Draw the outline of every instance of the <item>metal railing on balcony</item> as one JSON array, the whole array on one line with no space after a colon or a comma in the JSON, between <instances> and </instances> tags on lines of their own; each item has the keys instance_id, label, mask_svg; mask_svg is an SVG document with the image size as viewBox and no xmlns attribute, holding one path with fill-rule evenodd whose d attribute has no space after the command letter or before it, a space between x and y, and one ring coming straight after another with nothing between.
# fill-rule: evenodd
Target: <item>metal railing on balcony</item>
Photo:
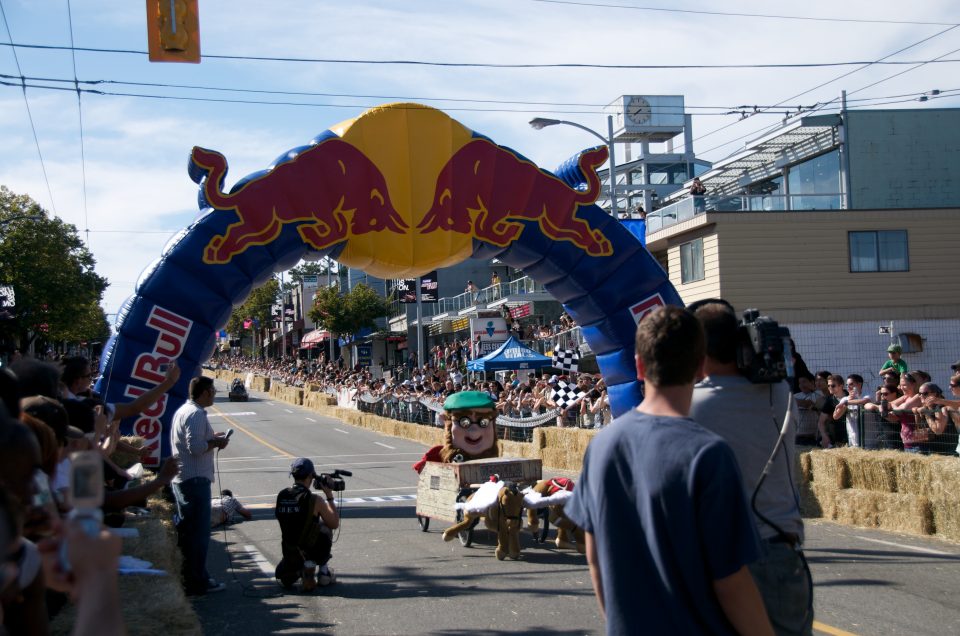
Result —
<instances>
[{"instance_id":1,"label":"metal railing on balcony","mask_svg":"<svg viewBox=\"0 0 960 636\"><path fill-rule=\"evenodd\" d=\"M543 286L527 276L515 280L486 287L475 292L467 292L451 297L440 298L437 303L423 303L422 308L422 316L427 317L446 313L455 314L466 309L482 304L488 304L507 296L517 296L530 293L548 293ZM391 301L391 316L400 316L406 313L406 304L400 303L399 298Z\"/></svg>"},{"instance_id":2,"label":"metal railing on balcony","mask_svg":"<svg viewBox=\"0 0 960 636\"><path fill-rule=\"evenodd\" d=\"M687 197L649 213L646 218L646 230L648 234L662 230L707 212L744 212L836 210L843 209L843 195L838 193L830 194L764 195L735 195L724 197Z\"/></svg>"}]
</instances>

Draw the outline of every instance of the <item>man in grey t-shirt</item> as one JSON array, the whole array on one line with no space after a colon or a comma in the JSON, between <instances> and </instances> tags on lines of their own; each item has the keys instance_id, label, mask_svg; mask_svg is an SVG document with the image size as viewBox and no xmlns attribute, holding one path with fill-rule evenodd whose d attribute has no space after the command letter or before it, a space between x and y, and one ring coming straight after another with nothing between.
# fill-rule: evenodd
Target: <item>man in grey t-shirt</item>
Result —
<instances>
[{"instance_id":1,"label":"man in grey t-shirt","mask_svg":"<svg viewBox=\"0 0 960 636\"><path fill-rule=\"evenodd\" d=\"M766 609L777 634L811 634L813 621L812 596L808 572L802 559L803 526L793 471L795 429L799 414L796 404L790 402L790 387L785 383L753 384L737 370L738 320L731 306L722 301L703 301L694 305L695 314L704 326L706 341L705 379L695 386L690 416L705 428L721 436L732 447L741 470L747 498L755 502L753 509L757 530L761 538L761 558L749 566L763 597ZM753 498L763 470L773 452L785 419L789 419L788 428L770 471Z\"/></svg>"}]
</instances>

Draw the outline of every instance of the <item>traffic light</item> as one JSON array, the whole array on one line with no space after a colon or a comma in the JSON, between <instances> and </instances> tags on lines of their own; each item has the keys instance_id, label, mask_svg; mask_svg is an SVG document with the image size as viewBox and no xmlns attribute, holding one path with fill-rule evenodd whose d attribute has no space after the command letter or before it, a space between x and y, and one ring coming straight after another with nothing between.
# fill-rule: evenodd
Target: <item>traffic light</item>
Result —
<instances>
[{"instance_id":1,"label":"traffic light","mask_svg":"<svg viewBox=\"0 0 960 636\"><path fill-rule=\"evenodd\" d=\"M200 63L200 49L198 0L146 0L149 60L153 62L177 62Z\"/></svg>"}]
</instances>

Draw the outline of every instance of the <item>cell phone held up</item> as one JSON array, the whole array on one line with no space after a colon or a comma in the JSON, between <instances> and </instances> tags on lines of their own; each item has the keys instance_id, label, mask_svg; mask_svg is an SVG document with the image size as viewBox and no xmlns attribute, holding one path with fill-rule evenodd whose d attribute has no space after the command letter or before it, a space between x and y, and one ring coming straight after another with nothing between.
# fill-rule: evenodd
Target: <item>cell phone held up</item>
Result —
<instances>
[{"instance_id":1,"label":"cell phone held up","mask_svg":"<svg viewBox=\"0 0 960 636\"><path fill-rule=\"evenodd\" d=\"M104 499L104 484L103 459L98 451L83 451L72 454L70 458L69 503L73 506L68 518L78 522L85 533L91 536L98 536L102 527L102 506ZM60 559L62 568L67 572L71 569L66 540L61 544Z\"/></svg>"}]
</instances>

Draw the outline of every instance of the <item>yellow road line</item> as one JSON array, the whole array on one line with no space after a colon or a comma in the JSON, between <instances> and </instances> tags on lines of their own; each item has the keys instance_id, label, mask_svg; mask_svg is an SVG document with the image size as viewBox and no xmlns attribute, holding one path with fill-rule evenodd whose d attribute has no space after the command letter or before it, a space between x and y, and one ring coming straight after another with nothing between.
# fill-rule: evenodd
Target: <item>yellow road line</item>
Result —
<instances>
[{"instance_id":1,"label":"yellow road line","mask_svg":"<svg viewBox=\"0 0 960 636\"><path fill-rule=\"evenodd\" d=\"M813 621L813 630L816 632L820 632L834 636L856 636L856 634L828 625L818 621Z\"/></svg>"},{"instance_id":2,"label":"yellow road line","mask_svg":"<svg viewBox=\"0 0 960 636\"><path fill-rule=\"evenodd\" d=\"M231 424L234 429L244 433L263 445L287 458L294 458L295 456L284 450L268 442L252 432L248 430L232 419L225 413L214 407L211 408L213 410L223 417L224 420Z\"/></svg>"}]
</instances>

